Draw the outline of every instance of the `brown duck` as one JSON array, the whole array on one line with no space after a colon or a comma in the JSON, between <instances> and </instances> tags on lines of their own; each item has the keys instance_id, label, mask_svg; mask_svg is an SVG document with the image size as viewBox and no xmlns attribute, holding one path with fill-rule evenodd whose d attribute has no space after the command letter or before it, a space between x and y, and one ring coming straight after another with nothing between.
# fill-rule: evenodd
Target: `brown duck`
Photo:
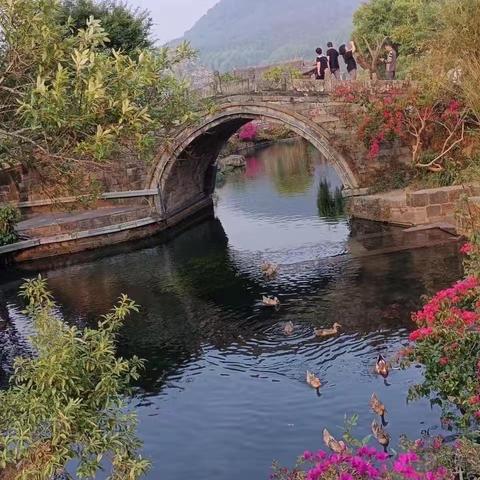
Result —
<instances>
[{"instance_id":1,"label":"brown duck","mask_svg":"<svg viewBox=\"0 0 480 480\"><path fill-rule=\"evenodd\" d=\"M278 307L280 304L280 302L278 298L276 297L271 297L263 296L262 298L262 302L265 306L272 307Z\"/></svg>"},{"instance_id":2,"label":"brown duck","mask_svg":"<svg viewBox=\"0 0 480 480\"><path fill-rule=\"evenodd\" d=\"M324 329L316 328L314 330L315 335L319 337L323 337L334 336L338 334L339 330L342 326L342 325L338 323L334 323L333 328L328 329Z\"/></svg>"},{"instance_id":3,"label":"brown duck","mask_svg":"<svg viewBox=\"0 0 480 480\"><path fill-rule=\"evenodd\" d=\"M385 406L379 399L378 397L374 392L371 397L370 404L372 411L381 417L383 427L384 426L386 426L385 418L386 410Z\"/></svg>"},{"instance_id":4,"label":"brown duck","mask_svg":"<svg viewBox=\"0 0 480 480\"><path fill-rule=\"evenodd\" d=\"M307 370L306 377L306 382L313 388L317 390L322 386L322 384L319 378L314 374L308 371Z\"/></svg>"},{"instance_id":5,"label":"brown duck","mask_svg":"<svg viewBox=\"0 0 480 480\"><path fill-rule=\"evenodd\" d=\"M387 448L390 442L390 438L389 434L384 430L384 428L375 420L374 419L371 425L373 435L375 438L379 443L379 444L383 446L385 452L387 452Z\"/></svg>"},{"instance_id":6,"label":"brown duck","mask_svg":"<svg viewBox=\"0 0 480 480\"><path fill-rule=\"evenodd\" d=\"M326 446L335 453L340 454L346 451L346 445L343 441L339 441L334 438L327 429L323 429L323 439Z\"/></svg>"},{"instance_id":7,"label":"brown duck","mask_svg":"<svg viewBox=\"0 0 480 480\"><path fill-rule=\"evenodd\" d=\"M390 368L386 360L383 355L379 354L375 367L375 369L376 373L380 375L384 378L386 379L387 378L389 374Z\"/></svg>"},{"instance_id":8,"label":"brown duck","mask_svg":"<svg viewBox=\"0 0 480 480\"><path fill-rule=\"evenodd\" d=\"M292 335L294 331L294 325L292 321L290 321L286 323L283 330L284 330L285 335Z\"/></svg>"}]
</instances>

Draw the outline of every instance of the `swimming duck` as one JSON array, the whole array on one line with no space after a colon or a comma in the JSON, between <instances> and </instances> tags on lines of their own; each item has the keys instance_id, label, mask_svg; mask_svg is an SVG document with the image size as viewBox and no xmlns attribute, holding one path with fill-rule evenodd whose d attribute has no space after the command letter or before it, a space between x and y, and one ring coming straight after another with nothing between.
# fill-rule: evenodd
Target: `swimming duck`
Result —
<instances>
[{"instance_id":1,"label":"swimming duck","mask_svg":"<svg viewBox=\"0 0 480 480\"><path fill-rule=\"evenodd\" d=\"M267 277L271 277L275 276L278 272L278 265L273 263L267 262L263 262L262 266L262 270L263 274Z\"/></svg>"},{"instance_id":2,"label":"swimming duck","mask_svg":"<svg viewBox=\"0 0 480 480\"><path fill-rule=\"evenodd\" d=\"M284 327L284 333L287 335L292 335L294 331L294 325L292 321L290 321L286 323Z\"/></svg>"},{"instance_id":3,"label":"swimming duck","mask_svg":"<svg viewBox=\"0 0 480 480\"><path fill-rule=\"evenodd\" d=\"M384 451L387 452L387 448L389 445L390 441L390 437L388 433L384 430L382 426L380 426L376 420L373 420L372 424L371 425L373 435L379 443L381 445L384 447Z\"/></svg>"},{"instance_id":4,"label":"swimming duck","mask_svg":"<svg viewBox=\"0 0 480 480\"><path fill-rule=\"evenodd\" d=\"M306 376L306 380L309 385L313 388L317 390L322 386L320 379L314 374L307 371Z\"/></svg>"},{"instance_id":5,"label":"swimming duck","mask_svg":"<svg viewBox=\"0 0 480 480\"><path fill-rule=\"evenodd\" d=\"M321 337L333 336L338 334L339 330L342 326L342 325L338 323L334 323L333 328L327 329L315 328L314 331L315 335Z\"/></svg>"},{"instance_id":6,"label":"swimming duck","mask_svg":"<svg viewBox=\"0 0 480 480\"><path fill-rule=\"evenodd\" d=\"M370 404L372 411L381 417L382 423L385 427L386 424L385 419L386 410L385 406L379 399L375 393L373 393L371 397Z\"/></svg>"},{"instance_id":7,"label":"swimming duck","mask_svg":"<svg viewBox=\"0 0 480 480\"><path fill-rule=\"evenodd\" d=\"M343 441L339 441L334 438L329 432L327 429L323 429L323 439L326 446L335 453L340 454L346 451L346 445Z\"/></svg>"},{"instance_id":8,"label":"swimming duck","mask_svg":"<svg viewBox=\"0 0 480 480\"><path fill-rule=\"evenodd\" d=\"M262 301L265 306L272 307L278 307L280 304L280 302L278 298L276 297L269 297L263 296L262 299Z\"/></svg>"},{"instance_id":9,"label":"swimming duck","mask_svg":"<svg viewBox=\"0 0 480 480\"><path fill-rule=\"evenodd\" d=\"M379 354L376 364L375 369L376 373L380 375L384 378L388 378L390 368L386 360L383 356L382 354Z\"/></svg>"}]
</instances>

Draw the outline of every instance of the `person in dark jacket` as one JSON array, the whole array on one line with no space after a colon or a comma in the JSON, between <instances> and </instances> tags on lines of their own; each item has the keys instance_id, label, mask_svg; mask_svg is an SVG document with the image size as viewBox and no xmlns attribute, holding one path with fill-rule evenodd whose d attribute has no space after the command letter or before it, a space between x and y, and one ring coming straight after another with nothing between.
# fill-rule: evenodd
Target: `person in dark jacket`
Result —
<instances>
[{"instance_id":1,"label":"person in dark jacket","mask_svg":"<svg viewBox=\"0 0 480 480\"><path fill-rule=\"evenodd\" d=\"M345 45L341 45L339 49L339 53L343 56L347 69L348 75L350 80L357 80L357 64L354 55L356 51L356 46L353 40L349 44L348 49Z\"/></svg>"},{"instance_id":2,"label":"person in dark jacket","mask_svg":"<svg viewBox=\"0 0 480 480\"><path fill-rule=\"evenodd\" d=\"M327 56L323 55L323 51L321 48L317 48L316 51L317 55L316 64L316 79L319 80L324 80L325 78L325 73L328 69L329 68Z\"/></svg>"},{"instance_id":3,"label":"person in dark jacket","mask_svg":"<svg viewBox=\"0 0 480 480\"><path fill-rule=\"evenodd\" d=\"M329 68L330 72L337 80L341 80L340 72L339 57L339 53L333 46L333 42L328 42L327 46L328 48L326 55L328 60Z\"/></svg>"}]
</instances>

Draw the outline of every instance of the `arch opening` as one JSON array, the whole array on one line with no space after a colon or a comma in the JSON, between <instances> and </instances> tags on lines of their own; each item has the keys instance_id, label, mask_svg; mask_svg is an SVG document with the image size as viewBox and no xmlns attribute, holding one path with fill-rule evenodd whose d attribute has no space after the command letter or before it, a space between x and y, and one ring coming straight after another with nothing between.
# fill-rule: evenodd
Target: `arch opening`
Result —
<instances>
[{"instance_id":1,"label":"arch opening","mask_svg":"<svg viewBox=\"0 0 480 480\"><path fill-rule=\"evenodd\" d=\"M172 146L160 153L150 180L149 188L158 188L160 200L158 207L163 215L170 216L208 197L214 192L216 175L215 163L221 151L231 137L244 125L255 119L264 119L285 125L293 132L313 145L333 165L346 190L359 188L356 177L343 156L333 148L329 141L329 135L320 127L305 117L294 113L278 110L269 106L229 106L202 120L197 125L186 128L178 134Z\"/></svg>"}]
</instances>

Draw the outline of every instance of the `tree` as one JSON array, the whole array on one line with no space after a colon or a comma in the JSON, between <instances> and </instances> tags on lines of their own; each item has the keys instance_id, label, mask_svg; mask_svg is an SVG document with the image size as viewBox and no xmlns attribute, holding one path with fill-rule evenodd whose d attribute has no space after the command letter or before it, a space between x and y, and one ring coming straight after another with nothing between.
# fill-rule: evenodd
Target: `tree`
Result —
<instances>
[{"instance_id":1,"label":"tree","mask_svg":"<svg viewBox=\"0 0 480 480\"><path fill-rule=\"evenodd\" d=\"M0 166L24 164L28 169L35 169L49 187L52 196L73 195L92 189L94 171L116 154L120 158L123 147L140 153L150 151L157 131L184 122L192 108L186 85L175 78L171 70L173 66L195 54L187 44L183 44L173 51L165 48L139 50L130 56L118 50L106 50L108 36L100 21L90 16L85 26L71 36L70 25L63 22L61 8L57 0L0 0L0 136Z\"/></svg>"},{"instance_id":2,"label":"tree","mask_svg":"<svg viewBox=\"0 0 480 480\"><path fill-rule=\"evenodd\" d=\"M153 22L148 11L144 10L129 8L127 3L114 0L105 0L101 1L87 0L64 0L62 4L62 15L66 24L68 18L75 34L80 30L86 28L88 19L93 16L94 18L99 20L107 35L109 40L107 44L108 48L130 52L140 49L151 47L152 43L150 36Z\"/></svg>"},{"instance_id":3,"label":"tree","mask_svg":"<svg viewBox=\"0 0 480 480\"><path fill-rule=\"evenodd\" d=\"M380 59L383 53L383 48L387 40L397 46L400 58L403 63L403 71L407 70L413 58L424 53L428 47L427 41L432 38L438 25L436 14L441 3L440 0L371 0L363 5L354 13L354 29L353 36L359 48L359 60L361 65L372 73L379 73Z\"/></svg>"},{"instance_id":4,"label":"tree","mask_svg":"<svg viewBox=\"0 0 480 480\"><path fill-rule=\"evenodd\" d=\"M119 330L129 313L138 309L135 303L123 295L115 308L101 319L96 330L87 328L82 331L73 326L68 326L58 318L57 309L44 280L40 278L24 283L21 292L27 303L26 313L32 318L35 331L31 339L36 355L32 358L17 358L10 389L0 392L0 478L49 480L56 475L64 473L68 464L75 466L77 478L93 478L100 468L111 464L110 480L138 479L148 469L149 463L138 454L140 443L136 436L136 417L127 411L125 395L129 393L130 379L137 379L143 364L137 357L129 360L116 357L116 341Z\"/></svg>"}]
</instances>

